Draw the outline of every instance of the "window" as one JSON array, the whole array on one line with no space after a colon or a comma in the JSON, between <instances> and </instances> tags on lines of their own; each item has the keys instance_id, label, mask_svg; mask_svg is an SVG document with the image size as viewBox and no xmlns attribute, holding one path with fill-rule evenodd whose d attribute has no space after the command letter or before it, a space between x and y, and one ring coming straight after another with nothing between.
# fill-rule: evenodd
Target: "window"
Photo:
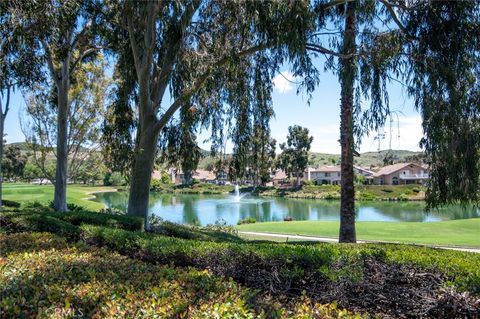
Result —
<instances>
[{"instance_id":1,"label":"window","mask_svg":"<svg viewBox=\"0 0 480 319\"><path fill-rule=\"evenodd\" d=\"M398 185L399 183L398 176L397 178L396 176L392 178L392 184L394 185Z\"/></svg>"}]
</instances>

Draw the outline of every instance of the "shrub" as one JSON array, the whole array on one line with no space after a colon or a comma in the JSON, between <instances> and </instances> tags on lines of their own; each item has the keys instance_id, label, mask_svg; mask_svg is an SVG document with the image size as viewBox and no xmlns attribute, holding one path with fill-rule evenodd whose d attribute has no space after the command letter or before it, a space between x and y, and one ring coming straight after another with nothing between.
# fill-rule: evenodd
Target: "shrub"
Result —
<instances>
[{"instance_id":1,"label":"shrub","mask_svg":"<svg viewBox=\"0 0 480 319\"><path fill-rule=\"evenodd\" d=\"M44 206L38 206L34 209L26 210L19 212L14 212L2 213L0 221L3 229L4 228L9 232L34 231L44 231L62 235L64 231L78 233L73 229L82 224L87 224L117 228L128 230L143 230L143 219L138 217L134 217L123 215L114 215L110 214L85 211L65 212L54 212L45 208ZM66 237L73 239L77 238L75 234L71 236L67 234ZM48 222L52 222L52 227L48 227Z\"/></svg>"},{"instance_id":2,"label":"shrub","mask_svg":"<svg viewBox=\"0 0 480 319\"><path fill-rule=\"evenodd\" d=\"M80 229L76 226L51 216L44 214L35 214L37 213L26 214L10 213L2 215L2 228L9 232L22 232L26 231L35 232L48 232L60 235L70 240L75 240L79 239L80 233Z\"/></svg>"},{"instance_id":3,"label":"shrub","mask_svg":"<svg viewBox=\"0 0 480 319\"><path fill-rule=\"evenodd\" d=\"M203 241L219 241L241 242L243 240L236 236L236 229L229 226L220 226L218 225L214 226L200 227L188 225L183 225L165 221L161 218L152 214L149 218L150 232L166 236L187 239L193 239Z\"/></svg>"},{"instance_id":4,"label":"shrub","mask_svg":"<svg viewBox=\"0 0 480 319\"><path fill-rule=\"evenodd\" d=\"M172 181L170 175L166 172L162 172L160 181L164 184L172 184Z\"/></svg>"},{"instance_id":5,"label":"shrub","mask_svg":"<svg viewBox=\"0 0 480 319\"><path fill-rule=\"evenodd\" d=\"M8 207L14 208L18 208L22 205L18 202L9 200L2 199L2 205Z\"/></svg>"},{"instance_id":6,"label":"shrub","mask_svg":"<svg viewBox=\"0 0 480 319\"><path fill-rule=\"evenodd\" d=\"M256 223L256 219L253 217L249 217L244 219L243 219L239 221L238 221L237 225L248 224Z\"/></svg>"},{"instance_id":7,"label":"shrub","mask_svg":"<svg viewBox=\"0 0 480 319\"><path fill-rule=\"evenodd\" d=\"M375 200L376 198L377 197L373 194L369 192L363 191L365 192L360 192L360 199L363 200Z\"/></svg>"},{"instance_id":8,"label":"shrub","mask_svg":"<svg viewBox=\"0 0 480 319\"><path fill-rule=\"evenodd\" d=\"M311 280L327 280L326 275L322 273L322 269L327 268L332 264L336 255L334 245L310 246L298 246L271 244L219 242L212 242L206 241L200 244L195 240L159 236L155 234L141 233L88 225L82 225L83 237L89 242L110 247L123 253L142 256L146 259L165 264L173 264L179 266L192 266L211 269L216 275L231 277L235 280L265 291L280 292L285 292L297 289L308 289L309 285L316 286ZM353 273L347 270L347 274Z\"/></svg>"},{"instance_id":9,"label":"shrub","mask_svg":"<svg viewBox=\"0 0 480 319\"><path fill-rule=\"evenodd\" d=\"M125 178L124 178L120 172L107 172L105 175L104 180L103 182L105 186L122 186L126 184Z\"/></svg>"},{"instance_id":10,"label":"shrub","mask_svg":"<svg viewBox=\"0 0 480 319\"><path fill-rule=\"evenodd\" d=\"M45 204L37 201L32 201L34 202L28 202L23 205L24 210L31 211L40 211L44 212L48 211L52 211L54 210L50 206L45 206Z\"/></svg>"},{"instance_id":11,"label":"shrub","mask_svg":"<svg viewBox=\"0 0 480 319\"><path fill-rule=\"evenodd\" d=\"M306 186L311 186L315 185L316 182L312 180L304 180L303 179L302 184Z\"/></svg>"},{"instance_id":12,"label":"shrub","mask_svg":"<svg viewBox=\"0 0 480 319\"><path fill-rule=\"evenodd\" d=\"M153 234L86 225L82 225L83 237L90 242L106 246L124 253L141 256L152 261L183 266L193 266L210 269L215 273L266 291L286 292L298 289L309 291L319 283L333 279L358 280L362 278L364 261L370 259L388 263L411 265L427 270L445 273L460 289L480 293L480 270L476 266L480 261L480 255L403 245L389 245L367 244L354 246L321 244L307 245L294 245L269 243L223 242L199 241L160 236Z\"/></svg>"},{"instance_id":13,"label":"shrub","mask_svg":"<svg viewBox=\"0 0 480 319\"><path fill-rule=\"evenodd\" d=\"M126 230L143 230L143 219L138 217L134 217L123 215L115 215L103 213L99 213L87 211L77 211L75 212L56 212L48 213L48 215L52 216L70 223L74 225L88 224L102 226L125 229Z\"/></svg>"},{"instance_id":14,"label":"shrub","mask_svg":"<svg viewBox=\"0 0 480 319\"><path fill-rule=\"evenodd\" d=\"M324 195L324 199L331 200L339 199L340 198L340 194L336 192L328 192Z\"/></svg>"},{"instance_id":15,"label":"shrub","mask_svg":"<svg viewBox=\"0 0 480 319\"><path fill-rule=\"evenodd\" d=\"M67 203L67 210L71 212L79 211L83 211L86 209L81 206L77 205L73 203ZM49 207L51 210L55 210L54 202L52 201L49 202ZM37 208L40 208L42 206L37 206Z\"/></svg>"},{"instance_id":16,"label":"shrub","mask_svg":"<svg viewBox=\"0 0 480 319\"><path fill-rule=\"evenodd\" d=\"M71 212L80 211L85 211L85 208L79 205L77 205L73 203L67 203L67 207L68 211L73 211Z\"/></svg>"},{"instance_id":17,"label":"shrub","mask_svg":"<svg viewBox=\"0 0 480 319\"><path fill-rule=\"evenodd\" d=\"M261 292L243 287L231 280L227 280L213 275L212 271L156 265L128 258L101 248L77 244L71 246L61 238L50 234L34 234L0 235L0 247L8 249L8 258L2 259L0 313L1 318L32 318L43 317L50 313L54 317L134 318L263 318L267 313L269 318L316 318L353 318L354 314L338 307L335 303L328 305L314 303L303 295L302 299L289 301L273 299Z\"/></svg>"},{"instance_id":18,"label":"shrub","mask_svg":"<svg viewBox=\"0 0 480 319\"><path fill-rule=\"evenodd\" d=\"M103 208L98 212L100 213L114 215L126 215L126 214L123 210L115 208L109 207L107 208Z\"/></svg>"},{"instance_id":19,"label":"shrub","mask_svg":"<svg viewBox=\"0 0 480 319\"><path fill-rule=\"evenodd\" d=\"M381 191L388 193L392 193L394 191L392 189L386 188L382 188Z\"/></svg>"}]
</instances>

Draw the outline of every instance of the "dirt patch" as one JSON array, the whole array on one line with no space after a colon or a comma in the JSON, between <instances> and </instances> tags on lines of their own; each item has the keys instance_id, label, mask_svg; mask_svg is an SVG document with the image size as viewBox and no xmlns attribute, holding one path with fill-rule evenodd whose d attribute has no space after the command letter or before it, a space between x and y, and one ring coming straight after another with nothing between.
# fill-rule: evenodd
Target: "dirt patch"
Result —
<instances>
[{"instance_id":1,"label":"dirt patch","mask_svg":"<svg viewBox=\"0 0 480 319\"><path fill-rule=\"evenodd\" d=\"M364 261L363 278L360 282L355 284L350 281L341 280L326 288L329 293L326 295L316 294L316 297L323 301L337 300L340 306L350 309L379 315L383 318L480 318L480 299L473 296L468 293L459 293L452 288L444 289L446 278L441 273L426 272L410 265L389 264L372 259Z\"/></svg>"}]
</instances>

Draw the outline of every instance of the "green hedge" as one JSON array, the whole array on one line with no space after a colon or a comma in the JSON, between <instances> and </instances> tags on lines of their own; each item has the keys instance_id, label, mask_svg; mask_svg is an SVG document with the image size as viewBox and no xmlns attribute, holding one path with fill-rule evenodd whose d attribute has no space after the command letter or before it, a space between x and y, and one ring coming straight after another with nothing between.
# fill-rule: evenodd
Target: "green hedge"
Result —
<instances>
[{"instance_id":1,"label":"green hedge","mask_svg":"<svg viewBox=\"0 0 480 319\"><path fill-rule=\"evenodd\" d=\"M18 202L9 200L2 199L2 205L6 207L17 208L18 208L22 205Z\"/></svg>"},{"instance_id":2,"label":"green hedge","mask_svg":"<svg viewBox=\"0 0 480 319\"><path fill-rule=\"evenodd\" d=\"M0 274L0 318L163 318L270 318L275 319L298 318L321 318L325 319L344 318L368 318L338 307L336 303L320 304L304 297L297 300L273 299L259 291L252 290L226 279L215 276L209 271L152 264L125 257L106 249L84 245L80 243L72 244L55 235L44 233L23 233L21 234L0 234L0 253L8 258L2 259L2 270Z\"/></svg>"},{"instance_id":3,"label":"green hedge","mask_svg":"<svg viewBox=\"0 0 480 319\"><path fill-rule=\"evenodd\" d=\"M82 224L87 224L117 228L128 230L143 230L143 219L134 217L82 211L68 212L63 213L50 211L42 212L40 208L36 207L30 210L2 212L0 215L0 226L4 231L9 232L35 231L44 232L49 232L61 235L69 239L75 240L79 238L80 232L78 227Z\"/></svg>"},{"instance_id":4,"label":"green hedge","mask_svg":"<svg viewBox=\"0 0 480 319\"><path fill-rule=\"evenodd\" d=\"M452 282L457 288L475 293L480 293L480 255L455 251L450 251L405 245L364 244L360 245L336 244L297 244L222 242L200 241L161 236L143 232L129 232L124 230L84 225L82 227L83 236L88 242L107 246L120 252L161 263L172 263L176 265L186 265L213 269L217 273L262 289L282 291L293 289L292 282L303 282L300 288L308 290L308 280L336 280L341 276L353 282L362 278L365 259L373 259L384 263L410 266L437 273L443 273L447 281ZM272 274L279 277L273 279Z\"/></svg>"},{"instance_id":5,"label":"green hedge","mask_svg":"<svg viewBox=\"0 0 480 319\"><path fill-rule=\"evenodd\" d=\"M99 213L87 211L76 211L74 212L53 212L47 213L48 215L68 222L74 225L80 225L84 223L87 224L119 228L132 231L137 230L143 230L144 223L142 218L128 216L122 215L116 215L103 213Z\"/></svg>"},{"instance_id":6,"label":"green hedge","mask_svg":"<svg viewBox=\"0 0 480 319\"><path fill-rule=\"evenodd\" d=\"M116 229L87 225L82 225L83 238L89 243L101 246L105 246L125 254L162 264L172 264L178 266L193 266L203 269L209 269L218 275L232 278L237 281L262 290L276 292L301 291L309 287L308 283L315 280L327 281L331 271L329 266L333 263L336 252L333 245L313 246L304 245L300 246L286 245L281 245L273 243L244 243L200 241L161 236L143 232L132 232Z\"/></svg>"},{"instance_id":7,"label":"green hedge","mask_svg":"<svg viewBox=\"0 0 480 319\"><path fill-rule=\"evenodd\" d=\"M45 214L38 214L34 213L28 214L20 214L16 212L10 212L0 214L0 225L2 229L8 233L15 232L48 232L57 234L70 240L78 240L80 237L80 228L70 223Z\"/></svg>"},{"instance_id":8,"label":"green hedge","mask_svg":"<svg viewBox=\"0 0 480 319\"><path fill-rule=\"evenodd\" d=\"M212 225L212 226L203 227L187 225L183 225L163 220L152 225L152 232L166 236L187 239L193 239L203 241L216 241L243 242L244 240L236 235L236 231L233 227L225 226L226 227ZM223 228L220 230L217 228Z\"/></svg>"}]
</instances>

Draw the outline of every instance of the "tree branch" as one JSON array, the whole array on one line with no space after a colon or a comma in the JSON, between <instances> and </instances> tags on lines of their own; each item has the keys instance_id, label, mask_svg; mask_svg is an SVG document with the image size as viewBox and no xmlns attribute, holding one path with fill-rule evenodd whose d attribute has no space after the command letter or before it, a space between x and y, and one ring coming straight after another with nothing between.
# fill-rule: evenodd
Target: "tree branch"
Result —
<instances>
[{"instance_id":1,"label":"tree branch","mask_svg":"<svg viewBox=\"0 0 480 319\"><path fill-rule=\"evenodd\" d=\"M159 109L161 105L161 100L166 89L169 77L173 68L174 62L177 58L180 51L182 43L186 29L191 22L193 16L198 9L200 5L200 1L195 0L187 7L185 11L180 20L180 24L179 26L180 30L179 35L174 45L170 45L165 58L162 66L158 75L154 78L154 82L152 90L152 100L154 107L155 114Z\"/></svg>"},{"instance_id":2,"label":"tree branch","mask_svg":"<svg viewBox=\"0 0 480 319\"><path fill-rule=\"evenodd\" d=\"M357 1L355 0L333 0L333 1L323 4L319 6L319 9L321 9L325 10L339 5L349 3L347 2Z\"/></svg>"},{"instance_id":3,"label":"tree branch","mask_svg":"<svg viewBox=\"0 0 480 319\"><path fill-rule=\"evenodd\" d=\"M358 55L358 53L352 54L345 54L339 53L321 46L316 44L311 43L307 43L306 45L306 49L316 52L324 54L332 55L343 59L347 59L352 57L356 55Z\"/></svg>"},{"instance_id":4,"label":"tree branch","mask_svg":"<svg viewBox=\"0 0 480 319\"><path fill-rule=\"evenodd\" d=\"M407 30L398 17L393 7L395 6L386 0L379 0L385 7L389 13L391 17L397 26L398 26L402 33L403 33L410 39L417 39L417 38L409 34L408 30Z\"/></svg>"},{"instance_id":5,"label":"tree branch","mask_svg":"<svg viewBox=\"0 0 480 319\"><path fill-rule=\"evenodd\" d=\"M231 60L231 56L228 56L221 59L215 63L211 65L205 73L200 76L193 87L189 90L185 92L173 102L170 106L158 121L154 124L153 130L157 132L161 130L168 122L175 113L182 105L186 101L197 92L203 85L210 76L215 69L224 65ZM271 46L268 44L261 44L249 48L236 54L237 57L242 57L250 55L262 50L269 48Z\"/></svg>"},{"instance_id":6,"label":"tree branch","mask_svg":"<svg viewBox=\"0 0 480 319\"><path fill-rule=\"evenodd\" d=\"M10 105L10 94L11 88L12 87L8 86L7 91L7 95L5 105L5 110L0 110L2 113L2 120L4 120L8 113ZM3 139L3 137L0 137L1 138Z\"/></svg>"},{"instance_id":7,"label":"tree branch","mask_svg":"<svg viewBox=\"0 0 480 319\"><path fill-rule=\"evenodd\" d=\"M55 82L58 87L60 84L60 80L58 75L53 64L53 60L50 49L48 45L42 37L41 42L41 43L43 47L46 54L47 60L47 62L51 75Z\"/></svg>"},{"instance_id":8,"label":"tree branch","mask_svg":"<svg viewBox=\"0 0 480 319\"><path fill-rule=\"evenodd\" d=\"M131 46L134 59L135 66L137 73L137 77L139 73L140 74L142 63L140 55L140 50L137 42L135 38L133 27L132 22L133 24L131 13L132 15L131 10L127 10L127 27L129 36L130 44Z\"/></svg>"},{"instance_id":9,"label":"tree branch","mask_svg":"<svg viewBox=\"0 0 480 319\"><path fill-rule=\"evenodd\" d=\"M91 20L88 20L85 24L84 28L78 33L70 44L71 51L72 50L74 50L76 45L81 37L85 34L90 27L91 25Z\"/></svg>"},{"instance_id":10,"label":"tree branch","mask_svg":"<svg viewBox=\"0 0 480 319\"><path fill-rule=\"evenodd\" d=\"M94 47L92 48L86 49L85 51L80 54L78 58L74 61L70 70L72 72L74 71L78 63L84 58L88 55L98 50L100 50L104 47Z\"/></svg>"}]
</instances>

